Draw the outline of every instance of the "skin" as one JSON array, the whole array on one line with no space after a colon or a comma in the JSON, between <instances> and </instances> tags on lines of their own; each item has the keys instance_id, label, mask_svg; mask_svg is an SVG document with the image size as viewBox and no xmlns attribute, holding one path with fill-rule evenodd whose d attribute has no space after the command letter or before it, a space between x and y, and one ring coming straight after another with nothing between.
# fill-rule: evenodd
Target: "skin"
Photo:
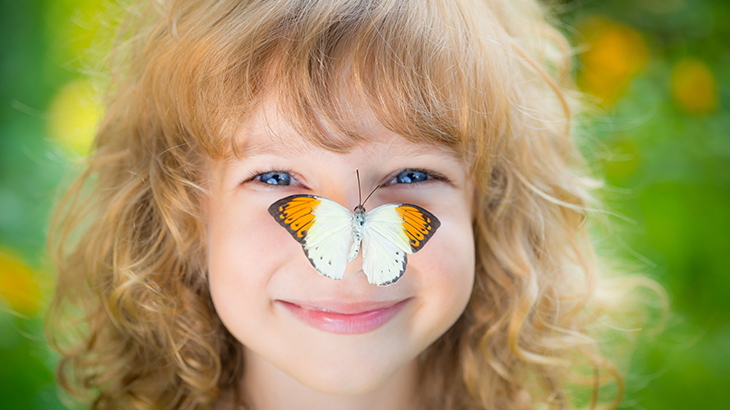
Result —
<instances>
[{"instance_id":1,"label":"skin","mask_svg":"<svg viewBox=\"0 0 730 410\"><path fill-rule=\"evenodd\" d=\"M309 143L279 115L275 101L268 100L243 123L236 137L243 148L243 157L213 162L208 177L209 196L205 202L211 295L218 314L229 331L245 346L244 390L257 410L288 409L406 409L418 407L416 357L453 325L467 305L474 281L475 252L472 224L474 186L463 163L449 151L409 142L383 127L369 115L362 115L358 132L367 140L346 152L333 152ZM406 202L420 205L438 217L442 226L420 252L409 256L407 270L399 282L383 288L369 284L362 270L361 255L348 265L343 280L335 281L319 275L310 265L300 245L268 214L267 207L277 200L293 194L311 194L329 198L351 210L358 206L357 169L360 173L364 197L378 184L383 184L365 204L368 211L385 203ZM283 306L282 301L350 304L406 300L402 309L386 324L365 334L332 334L308 325ZM431 179L413 184L396 183L396 176L406 169L425 169L448 180ZM291 177L291 185L267 185L254 175L274 170L286 170Z\"/></svg>"}]
</instances>

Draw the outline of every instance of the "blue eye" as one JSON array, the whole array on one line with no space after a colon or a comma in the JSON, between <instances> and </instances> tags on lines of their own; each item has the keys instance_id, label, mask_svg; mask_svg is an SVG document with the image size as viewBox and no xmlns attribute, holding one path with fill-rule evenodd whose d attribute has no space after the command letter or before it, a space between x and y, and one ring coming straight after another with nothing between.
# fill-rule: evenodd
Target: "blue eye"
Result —
<instances>
[{"instance_id":1,"label":"blue eye","mask_svg":"<svg viewBox=\"0 0 730 410\"><path fill-rule=\"evenodd\" d=\"M396 183L409 184L421 182L425 181L429 179L429 175L427 173L415 170L405 170L397 175L395 178Z\"/></svg>"},{"instance_id":2,"label":"blue eye","mask_svg":"<svg viewBox=\"0 0 730 410\"><path fill-rule=\"evenodd\" d=\"M270 171L258 175L254 178L258 180L262 183L270 185L280 185L287 186L291 184L291 177L289 173L282 171Z\"/></svg>"}]
</instances>

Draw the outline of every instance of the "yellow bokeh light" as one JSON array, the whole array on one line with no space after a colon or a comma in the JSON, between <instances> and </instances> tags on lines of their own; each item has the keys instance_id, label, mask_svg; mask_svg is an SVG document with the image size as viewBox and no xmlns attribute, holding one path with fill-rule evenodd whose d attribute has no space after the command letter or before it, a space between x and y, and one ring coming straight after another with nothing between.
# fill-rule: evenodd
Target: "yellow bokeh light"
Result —
<instances>
[{"instance_id":1,"label":"yellow bokeh light","mask_svg":"<svg viewBox=\"0 0 730 410\"><path fill-rule=\"evenodd\" d=\"M35 314L40 308L41 293L30 268L23 263L20 258L16 257L9 251L0 249L0 298L7 302L12 310L21 314Z\"/></svg>"},{"instance_id":2,"label":"yellow bokeh light","mask_svg":"<svg viewBox=\"0 0 730 410\"><path fill-rule=\"evenodd\" d=\"M102 111L100 105L94 98L93 87L86 81L75 81L63 87L55 96L52 101L49 112L50 116L48 124L49 135L63 147L69 149L76 154L83 155L87 154L95 133Z\"/></svg>"},{"instance_id":3,"label":"yellow bokeh light","mask_svg":"<svg viewBox=\"0 0 730 410\"><path fill-rule=\"evenodd\" d=\"M678 105L686 112L693 115L700 115L712 113L717 109L718 103L718 86L715 77L709 67L701 61L693 59L684 59L676 64L672 70L671 83L671 89L673 98Z\"/></svg>"},{"instance_id":4,"label":"yellow bokeh light","mask_svg":"<svg viewBox=\"0 0 730 410\"><path fill-rule=\"evenodd\" d=\"M588 20L580 26L580 32L587 42L587 50L580 55L584 66L578 76L578 84L585 91L599 98L604 105L611 105L623 94L631 79L639 73L646 63L649 54L647 45L640 33L628 26L612 22L604 18L597 17Z\"/></svg>"}]
</instances>

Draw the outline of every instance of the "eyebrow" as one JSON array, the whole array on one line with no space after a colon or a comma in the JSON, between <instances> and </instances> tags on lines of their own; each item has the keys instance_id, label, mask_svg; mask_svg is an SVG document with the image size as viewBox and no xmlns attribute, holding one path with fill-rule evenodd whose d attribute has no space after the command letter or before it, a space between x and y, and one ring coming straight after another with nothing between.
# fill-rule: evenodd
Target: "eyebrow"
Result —
<instances>
[{"instance_id":1,"label":"eyebrow","mask_svg":"<svg viewBox=\"0 0 730 410\"><path fill-rule=\"evenodd\" d=\"M286 143L286 138L268 133L251 133L246 136L250 138L242 138L243 142L238 138L234 137L232 144L239 156L232 153L226 157L226 162L235 162L239 160L253 157L259 155L273 154L274 155L288 156L301 155L301 147L292 145Z\"/></svg>"}]
</instances>

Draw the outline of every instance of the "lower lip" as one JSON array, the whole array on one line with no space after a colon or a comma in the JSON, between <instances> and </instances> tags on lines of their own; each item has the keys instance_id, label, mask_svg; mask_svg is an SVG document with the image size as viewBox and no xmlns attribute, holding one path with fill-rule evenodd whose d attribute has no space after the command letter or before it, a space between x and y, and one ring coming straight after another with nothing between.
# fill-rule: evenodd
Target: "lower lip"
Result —
<instances>
[{"instance_id":1,"label":"lower lip","mask_svg":"<svg viewBox=\"0 0 730 410\"><path fill-rule=\"evenodd\" d=\"M315 328L329 333L351 335L368 333L382 326L392 319L407 303L411 299L407 299L388 307L375 310L352 314L346 314L323 311L305 309L298 305L283 301L278 301L299 319L309 325Z\"/></svg>"}]
</instances>

